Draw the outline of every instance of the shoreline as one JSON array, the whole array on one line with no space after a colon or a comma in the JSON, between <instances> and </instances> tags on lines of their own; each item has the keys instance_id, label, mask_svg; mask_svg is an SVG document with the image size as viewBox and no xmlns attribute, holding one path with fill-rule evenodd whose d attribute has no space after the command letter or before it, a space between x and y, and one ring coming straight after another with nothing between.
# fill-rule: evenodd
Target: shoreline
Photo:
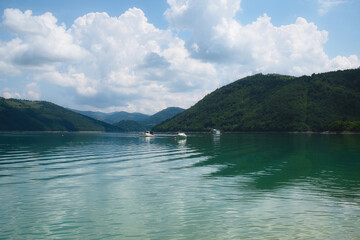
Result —
<instances>
[{"instance_id":1,"label":"shoreline","mask_svg":"<svg viewBox=\"0 0 360 240\"><path fill-rule=\"evenodd\" d=\"M360 134L360 132L356 132L344 131L340 132L324 131L321 132L309 131L302 132L298 131L257 131L249 132L251 131L235 132L225 132L227 131L220 133L222 134L265 134L263 133L272 134L312 134L331 135L356 135ZM182 132L197 134L212 134L211 132L207 132L189 131L184 131ZM153 131L156 133L162 134L160 133L169 134L174 134L179 132L177 131L171 131L159 132Z\"/></svg>"},{"instance_id":2,"label":"shoreline","mask_svg":"<svg viewBox=\"0 0 360 240\"><path fill-rule=\"evenodd\" d=\"M313 131L307 131L303 132L297 131L245 131L241 132L223 132L220 134L265 134L263 133L272 134L310 134L331 135L359 135L360 133L360 132L356 132L344 131L340 132L326 131L319 132ZM16 130L12 131L0 131L0 133L138 133L142 131L137 132L137 131L121 132L117 132L95 131L19 131ZM199 134L213 134L210 132L188 131L185 131L186 133ZM172 131L158 132L154 131L155 133L162 134L175 134L179 132L177 131Z\"/></svg>"}]
</instances>

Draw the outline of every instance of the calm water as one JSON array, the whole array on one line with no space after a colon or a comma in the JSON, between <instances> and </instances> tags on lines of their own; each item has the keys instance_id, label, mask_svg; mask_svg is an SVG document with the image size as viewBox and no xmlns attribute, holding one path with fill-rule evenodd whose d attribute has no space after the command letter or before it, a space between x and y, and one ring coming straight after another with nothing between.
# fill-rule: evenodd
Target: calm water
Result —
<instances>
[{"instance_id":1,"label":"calm water","mask_svg":"<svg viewBox=\"0 0 360 240\"><path fill-rule=\"evenodd\" d=\"M312 135L272 134L226 134L219 137L204 134L189 135L187 140L175 140L173 135L163 135L148 139L129 134L19 133L0 133L0 239L360 239L360 135Z\"/></svg>"}]
</instances>

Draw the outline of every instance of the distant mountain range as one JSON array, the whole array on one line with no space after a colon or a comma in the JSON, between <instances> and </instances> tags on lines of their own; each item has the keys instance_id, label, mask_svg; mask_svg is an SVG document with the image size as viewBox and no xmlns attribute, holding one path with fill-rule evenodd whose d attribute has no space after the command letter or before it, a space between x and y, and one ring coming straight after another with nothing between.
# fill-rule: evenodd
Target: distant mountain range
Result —
<instances>
[{"instance_id":1,"label":"distant mountain range","mask_svg":"<svg viewBox=\"0 0 360 240\"><path fill-rule=\"evenodd\" d=\"M116 112L110 114L98 112L87 112L70 110L49 102L43 101L33 101L14 99L7 99L0 97L0 131L100 131L113 132L136 131L144 131L165 120L184 110L180 108L169 108L151 116L139 113Z\"/></svg>"},{"instance_id":2,"label":"distant mountain range","mask_svg":"<svg viewBox=\"0 0 360 240\"><path fill-rule=\"evenodd\" d=\"M131 120L139 122L141 122L149 118L151 116L146 114L138 113L129 113L124 111L118 112L107 113L101 112L87 111L83 111L72 109L71 110L73 111L81 114L98 120L103 121L107 123L112 124L119 122L123 120Z\"/></svg>"},{"instance_id":3,"label":"distant mountain range","mask_svg":"<svg viewBox=\"0 0 360 240\"><path fill-rule=\"evenodd\" d=\"M360 69L331 72L308 76L296 77L273 74L264 75L260 74L244 78L221 88L209 94L192 107L173 118L153 128L154 131L208 131L214 127L229 132L284 131L347 131L360 132Z\"/></svg>"},{"instance_id":4,"label":"distant mountain range","mask_svg":"<svg viewBox=\"0 0 360 240\"><path fill-rule=\"evenodd\" d=\"M177 107L169 107L153 115L148 115L140 113L129 113L124 111L120 112L105 113L99 112L86 111L72 110L77 112L86 116L94 118L114 125L125 129L129 131L150 130L153 127L161 123L166 120L171 118L184 111L184 109Z\"/></svg>"}]
</instances>

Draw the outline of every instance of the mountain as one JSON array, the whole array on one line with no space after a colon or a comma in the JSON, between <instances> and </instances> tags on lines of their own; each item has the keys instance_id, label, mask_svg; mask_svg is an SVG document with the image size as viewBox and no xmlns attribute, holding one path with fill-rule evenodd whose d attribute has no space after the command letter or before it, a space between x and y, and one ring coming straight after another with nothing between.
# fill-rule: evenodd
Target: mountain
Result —
<instances>
[{"instance_id":1,"label":"mountain","mask_svg":"<svg viewBox=\"0 0 360 240\"><path fill-rule=\"evenodd\" d=\"M97 120L106 122L105 120L111 113L96 112L92 111L83 111L72 109L68 109L70 110L77 113L84 115Z\"/></svg>"},{"instance_id":2,"label":"mountain","mask_svg":"<svg viewBox=\"0 0 360 240\"><path fill-rule=\"evenodd\" d=\"M139 122L143 121L149 117L150 116L145 114L139 113L130 113L122 111L121 112L117 112L113 113L105 118L105 121L112 124L115 123L116 123L122 120L131 120Z\"/></svg>"},{"instance_id":3,"label":"mountain","mask_svg":"<svg viewBox=\"0 0 360 240\"><path fill-rule=\"evenodd\" d=\"M341 131L360 131L360 69L331 72L308 76L296 77L273 74L264 75L259 74L241 79L216 90L205 97L192 107L175 117L153 128L154 131L208 131L212 128L217 128L228 132L247 131Z\"/></svg>"},{"instance_id":4,"label":"mountain","mask_svg":"<svg viewBox=\"0 0 360 240\"><path fill-rule=\"evenodd\" d=\"M184 111L184 109L176 107L169 107L155 114L150 116L145 114L139 113L118 112L108 113L87 111L71 110L83 115L99 120L112 124L115 126L120 127L127 131L140 131L149 130L156 125L166 120L171 118L180 113Z\"/></svg>"},{"instance_id":5,"label":"mountain","mask_svg":"<svg viewBox=\"0 0 360 240\"><path fill-rule=\"evenodd\" d=\"M123 129L128 132L134 131L138 132L147 130L144 124L138 122L133 120L123 120L119 122L114 124L113 125L118 127L122 129Z\"/></svg>"},{"instance_id":6,"label":"mountain","mask_svg":"<svg viewBox=\"0 0 360 240\"><path fill-rule=\"evenodd\" d=\"M106 122L110 124L113 124L123 120L126 120L143 121L145 120L150 116L145 114L139 113L130 113L122 111L120 112L116 112L108 113L89 111L85 111L75 110L71 109L71 110L86 116L102 121Z\"/></svg>"},{"instance_id":7,"label":"mountain","mask_svg":"<svg viewBox=\"0 0 360 240\"><path fill-rule=\"evenodd\" d=\"M141 121L127 120L123 120L113 125L120 127L125 130L128 131L140 131L149 130L156 125L166 120L171 118L184 111L184 109L176 107L169 107L153 115L146 118L145 120Z\"/></svg>"},{"instance_id":8,"label":"mountain","mask_svg":"<svg viewBox=\"0 0 360 240\"><path fill-rule=\"evenodd\" d=\"M0 98L0 131L123 131L123 129L82 115L69 110L49 102L43 101L32 101Z\"/></svg>"},{"instance_id":9,"label":"mountain","mask_svg":"<svg viewBox=\"0 0 360 240\"><path fill-rule=\"evenodd\" d=\"M143 124L149 129L150 129L156 125L161 123L164 121L172 118L180 113L181 113L186 109L184 109L177 107L169 107L157 113L156 113L153 115L142 121L140 122Z\"/></svg>"}]
</instances>

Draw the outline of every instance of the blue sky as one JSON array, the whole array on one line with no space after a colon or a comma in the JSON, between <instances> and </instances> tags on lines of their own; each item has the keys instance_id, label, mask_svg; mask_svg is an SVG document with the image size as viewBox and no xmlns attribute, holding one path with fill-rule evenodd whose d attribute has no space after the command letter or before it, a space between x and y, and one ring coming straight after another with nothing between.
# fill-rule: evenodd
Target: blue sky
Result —
<instances>
[{"instance_id":1,"label":"blue sky","mask_svg":"<svg viewBox=\"0 0 360 240\"><path fill-rule=\"evenodd\" d=\"M127 0L117 1L51 0L0 0L0 8L2 16L0 31L0 96L36 100L47 100L63 106L85 110L142 112L153 113L167 107L176 106L187 108L215 89L245 76L261 72L286 74L298 76L327 71L360 67L360 48L358 44L360 29L357 25L360 21L360 1L356 0L216 0L173 0L163 1Z\"/></svg>"}]
</instances>

